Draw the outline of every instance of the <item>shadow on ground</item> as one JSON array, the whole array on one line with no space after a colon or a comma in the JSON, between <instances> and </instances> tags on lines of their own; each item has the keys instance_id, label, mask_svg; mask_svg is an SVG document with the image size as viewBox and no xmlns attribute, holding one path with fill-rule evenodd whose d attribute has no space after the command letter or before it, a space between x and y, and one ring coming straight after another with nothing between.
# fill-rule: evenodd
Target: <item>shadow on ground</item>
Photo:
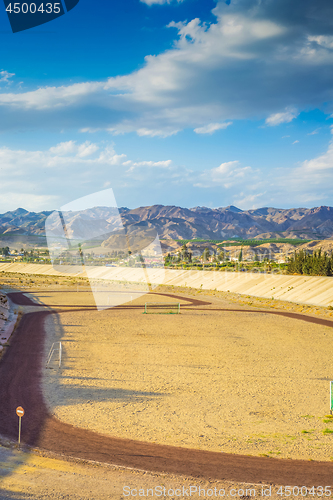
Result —
<instances>
[{"instance_id":1,"label":"shadow on ground","mask_svg":"<svg viewBox=\"0 0 333 500\"><path fill-rule=\"evenodd\" d=\"M0 445L0 500L7 499L20 499L31 498L28 496L24 496L19 493L7 490L2 488L4 484L4 480L10 476L22 466L24 466L27 460L28 454L17 449L4 447Z\"/></svg>"}]
</instances>

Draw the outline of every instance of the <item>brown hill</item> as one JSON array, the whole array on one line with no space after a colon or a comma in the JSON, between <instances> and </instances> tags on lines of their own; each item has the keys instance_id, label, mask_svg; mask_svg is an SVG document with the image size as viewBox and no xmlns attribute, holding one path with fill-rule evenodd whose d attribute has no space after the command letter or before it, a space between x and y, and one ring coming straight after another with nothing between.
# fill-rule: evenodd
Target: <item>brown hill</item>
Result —
<instances>
[{"instance_id":1,"label":"brown hill","mask_svg":"<svg viewBox=\"0 0 333 500\"><path fill-rule=\"evenodd\" d=\"M157 231L161 239L195 239L218 240L237 238L245 239L290 238L298 238L312 240L319 240L333 238L333 208L324 206L309 209L303 208L281 209L267 207L246 211L233 206L223 207L213 209L205 207L184 208L173 206L154 205L132 209L120 208L121 220L125 226L131 227L131 231L138 231L142 229L142 224ZM45 243L45 221L50 212L45 211L37 213L27 211L22 208L0 215L0 228L2 241L15 235L17 240L19 234L21 239L39 236ZM98 234L111 233L117 225L119 218L118 213L114 208L104 207L97 207L90 210L70 213L65 221L69 230L84 234L85 230L78 230L81 223L85 221L87 227L94 227Z\"/></svg>"},{"instance_id":2,"label":"brown hill","mask_svg":"<svg viewBox=\"0 0 333 500\"><path fill-rule=\"evenodd\" d=\"M161 238L172 239L214 239L219 240L233 238L285 238L320 239L333 237L333 207L327 207L287 209L264 208L255 210L243 211L234 206L212 209L205 207L197 207L189 209L172 206L155 205L151 207L141 207L134 210L130 210L122 212L122 219L125 224L133 224L143 220L156 228Z\"/></svg>"}]
</instances>

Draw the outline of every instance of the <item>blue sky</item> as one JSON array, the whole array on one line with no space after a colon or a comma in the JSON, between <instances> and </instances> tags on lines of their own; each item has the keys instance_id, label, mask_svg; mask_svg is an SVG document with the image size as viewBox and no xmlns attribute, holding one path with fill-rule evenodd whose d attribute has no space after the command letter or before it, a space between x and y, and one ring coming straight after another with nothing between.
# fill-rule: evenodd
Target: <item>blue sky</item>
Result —
<instances>
[{"instance_id":1,"label":"blue sky","mask_svg":"<svg viewBox=\"0 0 333 500\"><path fill-rule=\"evenodd\" d=\"M333 204L333 5L330 0L260 0L233 0L229 2L214 0L121 0L82 0L70 13L42 26L13 35L4 9L0 13L1 60L0 69L0 164L2 184L0 212L20 206L30 210L55 209L66 203L104 188L112 187L119 206L135 207L153 204L218 207L232 204L244 209L264 206L287 207L309 207Z\"/></svg>"}]
</instances>

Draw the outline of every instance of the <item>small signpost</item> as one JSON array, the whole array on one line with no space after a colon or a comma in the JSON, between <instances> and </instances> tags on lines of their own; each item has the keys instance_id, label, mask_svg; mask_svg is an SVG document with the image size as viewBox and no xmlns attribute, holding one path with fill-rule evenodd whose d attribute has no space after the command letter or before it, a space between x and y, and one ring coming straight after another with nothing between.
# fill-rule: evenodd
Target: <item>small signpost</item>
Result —
<instances>
[{"instance_id":1,"label":"small signpost","mask_svg":"<svg viewBox=\"0 0 333 500\"><path fill-rule=\"evenodd\" d=\"M20 406L16 408L16 413L19 418L19 431L18 440L18 444L20 447L21 435L21 420L25 413L23 408Z\"/></svg>"},{"instance_id":2,"label":"small signpost","mask_svg":"<svg viewBox=\"0 0 333 500\"><path fill-rule=\"evenodd\" d=\"M330 413L333 414L333 381L331 381L330 384Z\"/></svg>"}]
</instances>

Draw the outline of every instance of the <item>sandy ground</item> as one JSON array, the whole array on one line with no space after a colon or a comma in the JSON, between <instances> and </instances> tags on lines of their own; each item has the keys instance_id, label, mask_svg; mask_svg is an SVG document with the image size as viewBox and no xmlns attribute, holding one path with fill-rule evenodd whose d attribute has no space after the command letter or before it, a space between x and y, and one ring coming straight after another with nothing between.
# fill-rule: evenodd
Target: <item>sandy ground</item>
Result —
<instances>
[{"instance_id":1,"label":"sandy ground","mask_svg":"<svg viewBox=\"0 0 333 500\"><path fill-rule=\"evenodd\" d=\"M260 314L202 311L182 311L181 315L144 315L139 311L91 311L62 312L56 321L48 321L46 351L52 342L62 340L64 347L64 358L61 370L54 367L44 371L44 393L52 411L65 421L114 435L214 450L292 458L332 460L332 434L322 432L326 429L333 430L331 419L325 416L328 412L328 381L332 379L332 329L285 318ZM250 498L254 493L246 490L255 488L256 496L262 496L261 485L246 485L241 483L198 481L190 478L125 470L116 467L70 462L20 452L0 447L0 499L124 499L123 487L127 485L143 497L147 489L160 486L174 489L178 487L224 488L228 498ZM16 277L10 274L1 277L5 289L27 288L36 300L53 308L94 305L92 296L85 291L84 280L79 281L81 293L77 291L77 283L50 277ZM231 294L164 287L163 292L170 292L212 301L210 308L259 308L300 312L331 319L332 310ZM271 499L282 498L278 486L272 486ZM178 498L167 493L158 498ZM191 498L200 498L196 492Z\"/></svg>"},{"instance_id":2,"label":"sandy ground","mask_svg":"<svg viewBox=\"0 0 333 500\"><path fill-rule=\"evenodd\" d=\"M200 298L214 301L205 311L182 309L181 315L143 315L141 310L72 311L60 312L56 319L48 318L46 325L47 333L46 352L54 341L63 341L63 363L59 371L54 358L53 369L44 369L44 394L51 412L64 422L113 436L185 447L244 454L322 460L333 460L332 443L333 420L329 417L329 382L332 378L333 329L287 318L258 313L219 311L208 310L218 307L229 308L236 306L225 299L201 293ZM90 305L94 302L90 293L59 291L55 293L43 291L32 293L38 300L54 307L69 304ZM145 299L141 298L132 304L143 303Z\"/></svg>"},{"instance_id":3,"label":"sandy ground","mask_svg":"<svg viewBox=\"0 0 333 500\"><path fill-rule=\"evenodd\" d=\"M35 453L24 453L17 450L0 447L0 500L56 500L60 499L73 500L103 500L132 498L136 496L152 498L152 492L156 498L167 499L186 498L187 496L196 499L209 495L213 498L223 497L236 498L248 498L262 496L262 489L267 492L272 492L270 497L274 500L281 498L277 493L280 487L260 484L235 483L224 481L207 481L168 474L156 474L100 464L82 463L61 460Z\"/></svg>"}]
</instances>

